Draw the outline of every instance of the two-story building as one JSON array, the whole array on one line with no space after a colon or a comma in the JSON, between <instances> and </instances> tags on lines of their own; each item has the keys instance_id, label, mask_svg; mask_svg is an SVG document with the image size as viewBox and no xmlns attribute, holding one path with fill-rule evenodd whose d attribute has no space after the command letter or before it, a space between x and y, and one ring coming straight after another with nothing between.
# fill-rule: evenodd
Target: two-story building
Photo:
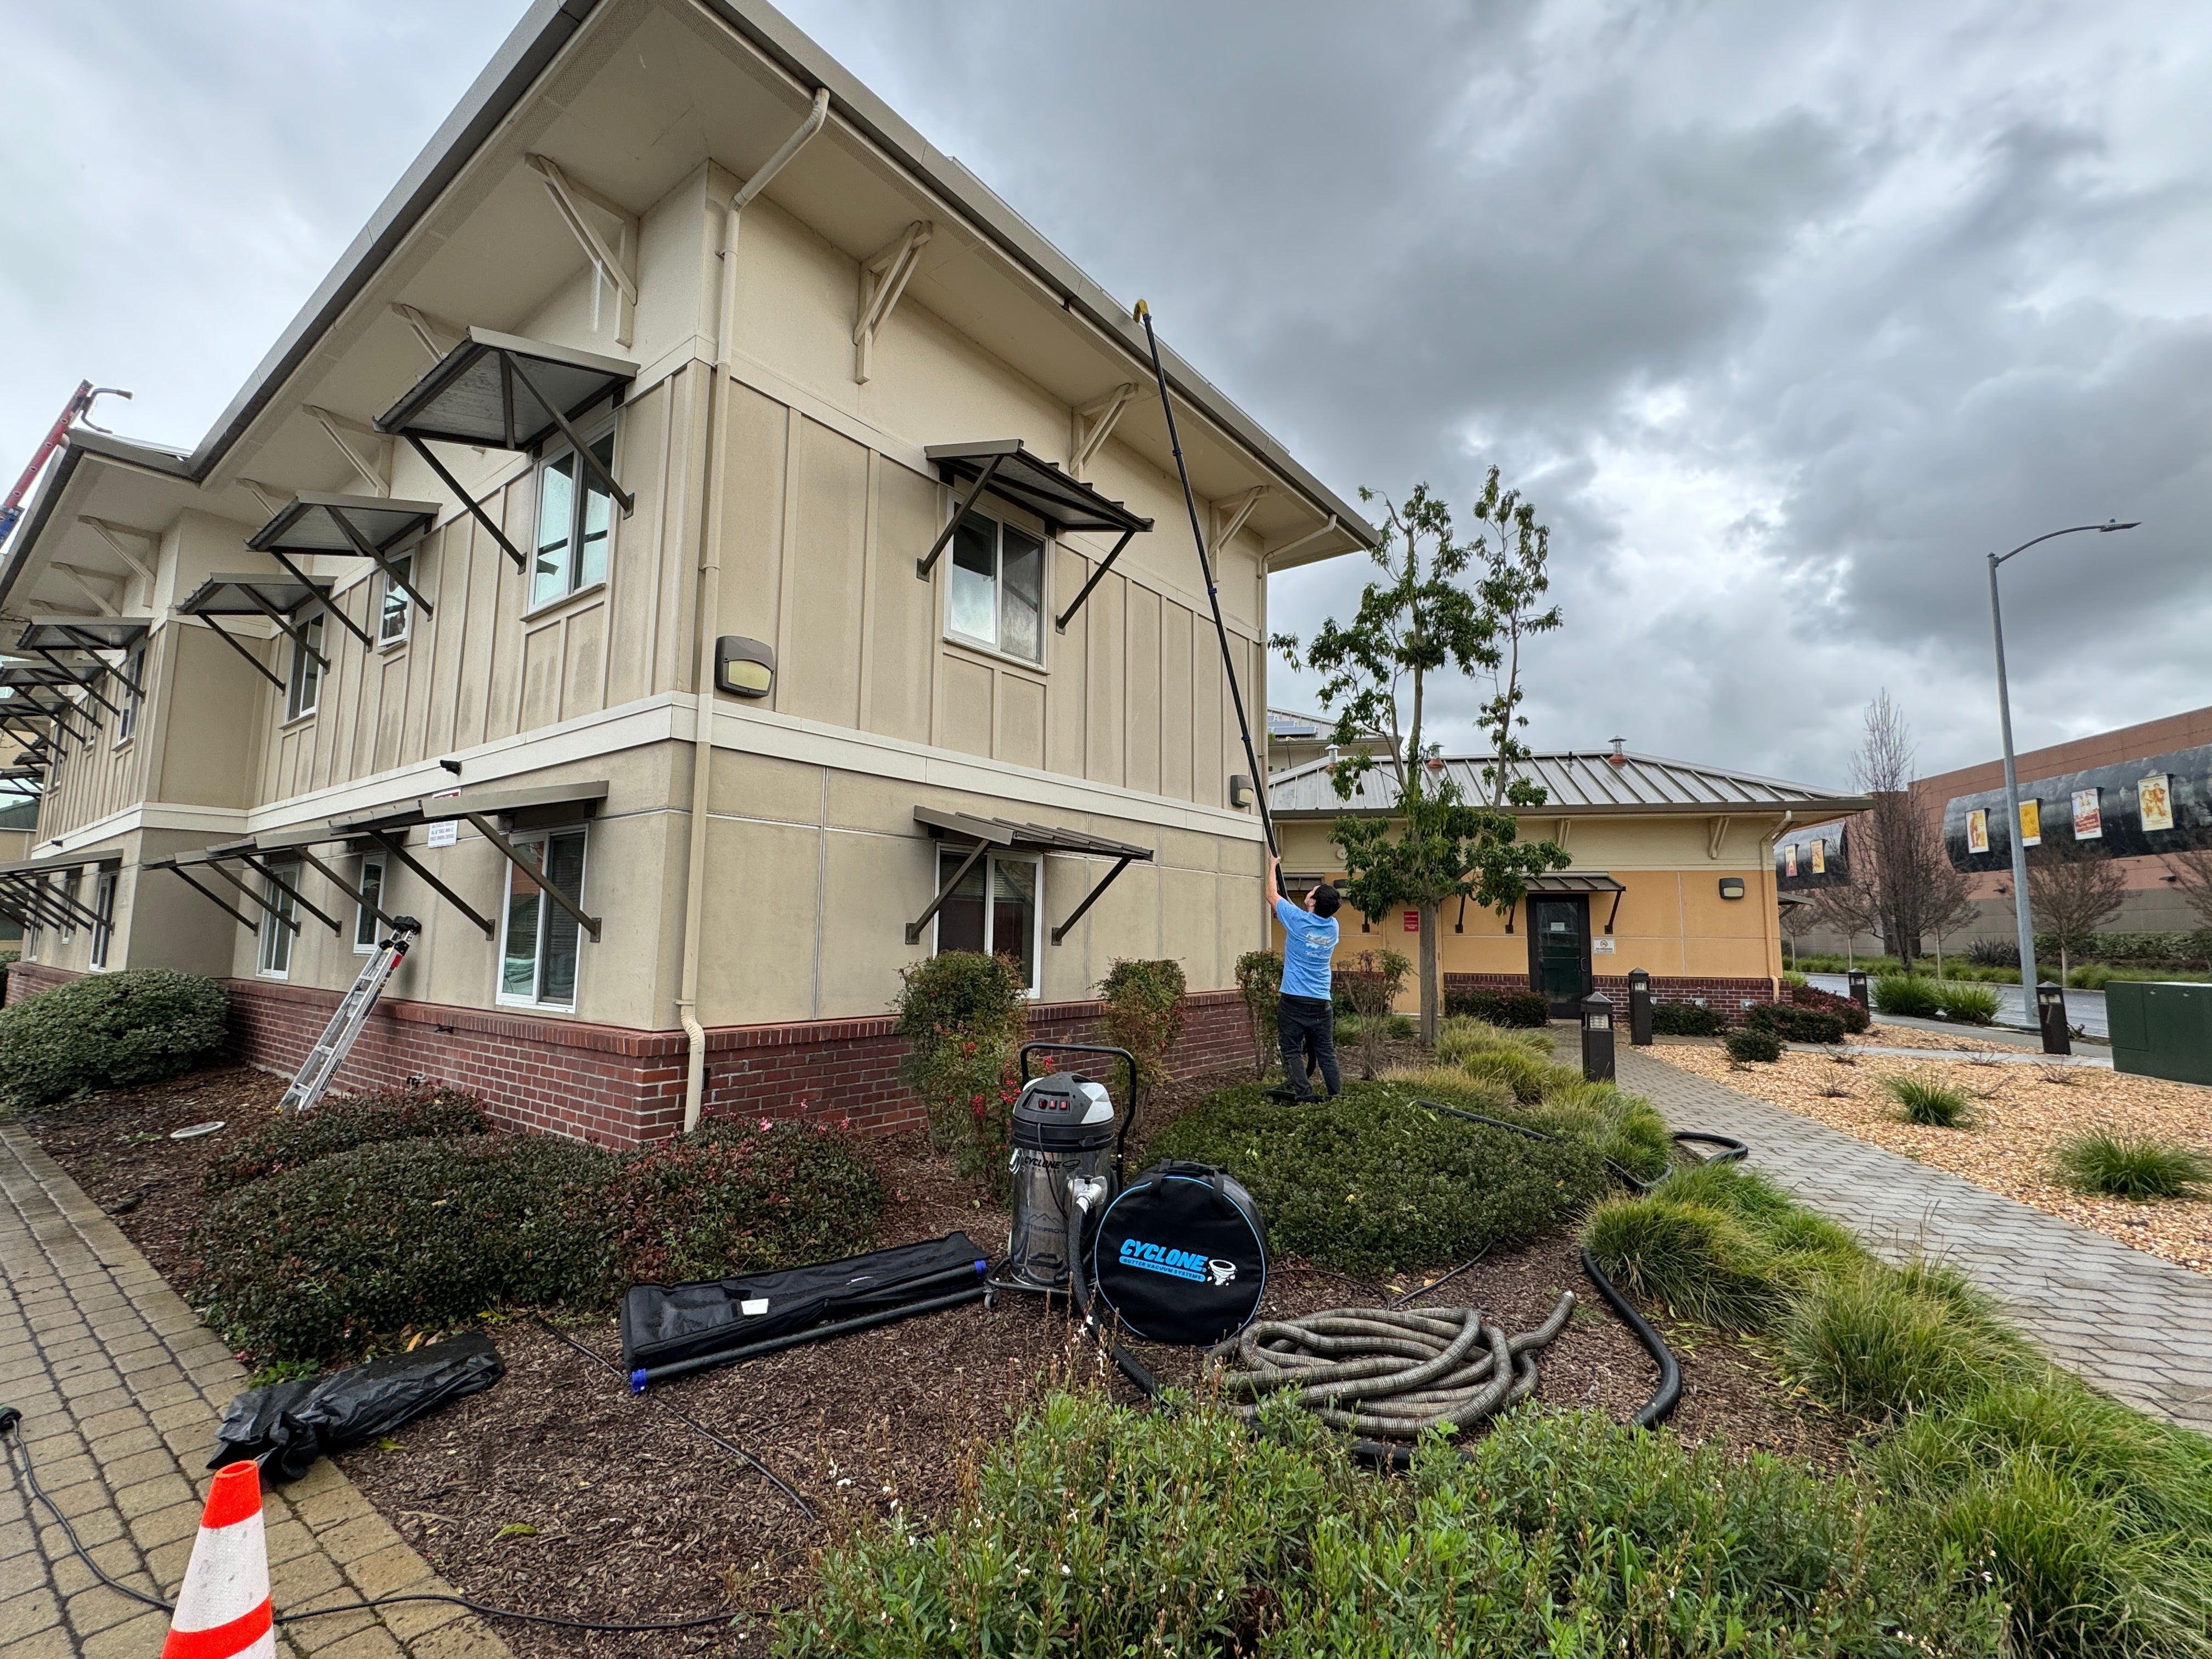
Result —
<instances>
[{"instance_id":1,"label":"two-story building","mask_svg":"<svg viewBox=\"0 0 2212 1659\"><path fill-rule=\"evenodd\" d=\"M296 1065L377 941L404 915L422 928L342 1082L441 1078L475 1088L510 1120L626 1143L725 1110L809 1109L883 1122L907 1111L885 1014L905 967L939 950L991 948L1020 963L1043 1031L1075 1030L1115 957L1176 957L1193 987L1193 1055L1244 1051L1232 964L1267 939L1256 804L1140 326L1014 212L758 0L544 0L526 17L204 439L184 453L76 429L34 499L0 569L0 647L20 659L0 710L38 738L44 793L28 855L0 867L0 902L30 929L10 997L100 969L164 966L224 977L245 1054L279 1070ZM1369 544L1374 531L1197 373L1166 358L1244 706L1263 710L1268 573Z\"/></svg>"}]
</instances>

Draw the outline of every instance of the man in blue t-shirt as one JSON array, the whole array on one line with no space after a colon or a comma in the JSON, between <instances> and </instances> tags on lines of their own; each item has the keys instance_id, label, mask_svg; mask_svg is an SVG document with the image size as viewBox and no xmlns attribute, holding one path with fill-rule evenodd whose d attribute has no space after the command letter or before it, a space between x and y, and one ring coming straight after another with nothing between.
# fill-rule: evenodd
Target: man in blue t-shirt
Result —
<instances>
[{"instance_id":1,"label":"man in blue t-shirt","mask_svg":"<svg viewBox=\"0 0 2212 1659\"><path fill-rule=\"evenodd\" d=\"M1279 1012L1279 1033L1287 1092L1294 1101L1311 1102L1304 1055L1309 1042L1319 1064L1328 1097L1340 1094L1341 1085L1333 1043L1332 958L1339 937L1339 923L1334 919L1341 900L1337 890L1324 881L1308 893L1304 908L1285 898L1280 890L1279 859L1270 859L1266 896L1286 934Z\"/></svg>"}]
</instances>

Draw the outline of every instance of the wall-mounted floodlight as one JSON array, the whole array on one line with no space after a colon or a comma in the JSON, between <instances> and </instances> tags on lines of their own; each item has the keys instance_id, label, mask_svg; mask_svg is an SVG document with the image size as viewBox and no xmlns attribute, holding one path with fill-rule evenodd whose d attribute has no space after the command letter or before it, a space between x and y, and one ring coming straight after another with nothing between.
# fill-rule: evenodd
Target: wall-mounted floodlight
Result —
<instances>
[{"instance_id":1,"label":"wall-mounted floodlight","mask_svg":"<svg viewBox=\"0 0 2212 1659\"><path fill-rule=\"evenodd\" d=\"M765 642L742 636L720 636L716 641L715 682L718 690L756 700L769 696L773 687L775 666L775 649Z\"/></svg>"},{"instance_id":2,"label":"wall-mounted floodlight","mask_svg":"<svg viewBox=\"0 0 2212 1659\"><path fill-rule=\"evenodd\" d=\"M1255 805L1256 796L1250 778L1243 775L1232 775L1229 780L1229 800L1233 807L1240 809L1249 808Z\"/></svg>"},{"instance_id":3,"label":"wall-mounted floodlight","mask_svg":"<svg viewBox=\"0 0 2212 1659\"><path fill-rule=\"evenodd\" d=\"M1741 900L1745 896L1746 884L1741 878L1721 878L1717 886L1720 896L1723 900Z\"/></svg>"}]
</instances>

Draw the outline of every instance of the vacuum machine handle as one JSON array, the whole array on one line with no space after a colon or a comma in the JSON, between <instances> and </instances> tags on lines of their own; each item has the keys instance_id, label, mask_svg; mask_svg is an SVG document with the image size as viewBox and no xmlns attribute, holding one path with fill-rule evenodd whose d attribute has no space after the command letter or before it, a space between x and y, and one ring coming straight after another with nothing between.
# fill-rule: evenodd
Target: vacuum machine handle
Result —
<instances>
[{"instance_id":1,"label":"vacuum machine handle","mask_svg":"<svg viewBox=\"0 0 2212 1659\"><path fill-rule=\"evenodd\" d=\"M1120 1047L1038 1042L1023 1045L1017 1057L1023 1085L1031 1080L1029 1065L1029 1055L1038 1051L1060 1054L1085 1054L1118 1056L1127 1071L1128 1109L1123 1118L1115 1142L1115 1183L1117 1189L1123 1177L1123 1148L1128 1130L1137 1116L1139 1089L1138 1061L1131 1052Z\"/></svg>"}]
</instances>

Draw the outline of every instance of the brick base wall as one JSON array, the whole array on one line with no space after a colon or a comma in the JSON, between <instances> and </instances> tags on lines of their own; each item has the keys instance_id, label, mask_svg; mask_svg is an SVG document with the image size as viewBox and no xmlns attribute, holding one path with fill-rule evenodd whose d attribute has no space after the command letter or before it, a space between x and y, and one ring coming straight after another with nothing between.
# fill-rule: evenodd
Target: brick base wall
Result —
<instances>
[{"instance_id":1,"label":"brick base wall","mask_svg":"<svg viewBox=\"0 0 2212 1659\"><path fill-rule=\"evenodd\" d=\"M1765 978L1653 975L1650 981L1654 1002L1701 1002L1738 1019L1750 1005L1774 1000L1775 982ZM1446 992L1482 989L1525 992L1531 988L1527 974L1451 973L1445 975ZM1594 975L1594 988L1625 1007L1629 990L1626 975Z\"/></svg>"},{"instance_id":2,"label":"brick base wall","mask_svg":"<svg viewBox=\"0 0 2212 1659\"><path fill-rule=\"evenodd\" d=\"M453 1085L478 1097L495 1118L510 1125L622 1146L667 1137L681 1128L688 1051L682 1030L643 1030L390 999L380 1002L334 1085L349 1092L396 1086L414 1078ZM857 1129L877 1132L921 1125L921 1108L897 1074L907 1045L888 1016L709 1029L703 1114L709 1117L757 1115L848 1117ZM341 994L268 981L229 980L233 1051L243 1062L286 1075L295 1073L325 1026ZM1177 1076L1198 1076L1249 1064L1252 1053L1248 1018L1239 993L1221 990L1188 996L1186 1036L1170 1061ZM1097 1042L1102 1004L1079 1001L1036 1006L1029 1018L1036 1041ZM70 971L25 963L10 969L6 999L12 1003L77 976Z\"/></svg>"}]
</instances>

